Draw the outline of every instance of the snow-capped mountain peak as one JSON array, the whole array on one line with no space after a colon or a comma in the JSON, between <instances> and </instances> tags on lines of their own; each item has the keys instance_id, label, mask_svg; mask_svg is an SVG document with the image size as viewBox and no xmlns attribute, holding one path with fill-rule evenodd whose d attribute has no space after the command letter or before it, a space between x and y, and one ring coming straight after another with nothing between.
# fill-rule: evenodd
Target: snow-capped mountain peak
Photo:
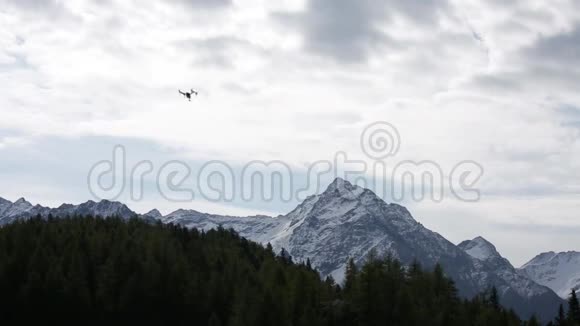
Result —
<instances>
[{"instance_id":1,"label":"snow-capped mountain peak","mask_svg":"<svg viewBox=\"0 0 580 326\"><path fill-rule=\"evenodd\" d=\"M349 182L345 180L340 178L336 178L327 188L323 195L323 196L330 195L336 195L345 198L349 199L353 199L357 198L365 192L365 189L356 185L354 185Z\"/></svg>"},{"instance_id":2,"label":"snow-capped mountain peak","mask_svg":"<svg viewBox=\"0 0 580 326\"><path fill-rule=\"evenodd\" d=\"M520 273L540 284L547 286L556 292L560 297L564 298L568 297L572 289L580 290L580 252L570 251L561 253L549 252L543 253L535 257L530 261L518 269Z\"/></svg>"},{"instance_id":3,"label":"snow-capped mountain peak","mask_svg":"<svg viewBox=\"0 0 580 326\"><path fill-rule=\"evenodd\" d=\"M4 202L0 208L2 216L7 216L12 217L24 214L27 212L34 210L34 206L23 198L21 198L16 201L12 203L8 201Z\"/></svg>"},{"instance_id":4,"label":"snow-capped mountain peak","mask_svg":"<svg viewBox=\"0 0 580 326\"><path fill-rule=\"evenodd\" d=\"M112 201L106 200L102 200L99 202L90 201L77 206L75 214L80 215L91 215L107 217L112 216L117 216L127 218L137 215L132 211L125 205L119 202Z\"/></svg>"},{"instance_id":5,"label":"snow-capped mountain peak","mask_svg":"<svg viewBox=\"0 0 580 326\"><path fill-rule=\"evenodd\" d=\"M25 198L21 198L14 202L14 205L16 205L20 207L29 207L33 206L32 204L28 202Z\"/></svg>"},{"instance_id":6,"label":"snow-capped mountain peak","mask_svg":"<svg viewBox=\"0 0 580 326\"><path fill-rule=\"evenodd\" d=\"M553 251L549 251L549 252L542 253L538 255L528 262L521 267L522 269L528 267L530 267L536 265L543 265L547 263L557 255L558 254Z\"/></svg>"},{"instance_id":7,"label":"snow-capped mountain peak","mask_svg":"<svg viewBox=\"0 0 580 326\"><path fill-rule=\"evenodd\" d=\"M155 219L159 219L163 217L159 210L155 209L153 209L142 216L149 217Z\"/></svg>"},{"instance_id":8,"label":"snow-capped mountain peak","mask_svg":"<svg viewBox=\"0 0 580 326\"><path fill-rule=\"evenodd\" d=\"M13 203L8 200L5 199L0 197L0 215L1 217L4 213Z\"/></svg>"},{"instance_id":9,"label":"snow-capped mountain peak","mask_svg":"<svg viewBox=\"0 0 580 326\"><path fill-rule=\"evenodd\" d=\"M132 211L125 205L119 202L115 202L104 200L97 202L90 200L79 205L63 204L56 208L51 208L38 205L33 205L23 198L15 202L3 201L0 202L0 225L10 223L18 219L28 219L37 216L46 217L50 215L55 216L83 216L87 215L107 217L116 216L124 218L128 218L138 215Z\"/></svg>"},{"instance_id":10,"label":"snow-capped mountain peak","mask_svg":"<svg viewBox=\"0 0 580 326\"><path fill-rule=\"evenodd\" d=\"M495 246L484 238L480 236L471 240L467 240L462 242L457 246L460 248L472 257L479 260L486 260L494 258L501 258L501 256L498 252Z\"/></svg>"}]
</instances>

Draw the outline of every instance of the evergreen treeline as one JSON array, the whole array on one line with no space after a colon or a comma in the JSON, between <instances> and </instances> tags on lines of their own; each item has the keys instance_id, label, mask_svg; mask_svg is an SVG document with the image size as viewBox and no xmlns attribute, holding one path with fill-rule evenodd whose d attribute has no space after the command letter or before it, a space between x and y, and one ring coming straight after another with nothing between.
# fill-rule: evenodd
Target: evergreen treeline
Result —
<instances>
[{"instance_id":1,"label":"evergreen treeline","mask_svg":"<svg viewBox=\"0 0 580 326\"><path fill-rule=\"evenodd\" d=\"M517 315L500 307L495 289L470 301L460 299L454 286L438 266L432 271L423 270L418 263L404 269L395 259L372 257L361 269L349 261L344 287L338 287L331 278L322 281L308 263L296 264L286 255L275 255L270 246L266 248L242 238L232 231L220 229L206 233L171 225L151 225L137 219L126 221L115 218L106 219L87 217L43 220L39 218L15 223L0 228L0 320L22 324L29 320L41 318L44 323L71 322L86 324L124 321L145 324L249 326L294 325L314 326L321 325L522 325ZM532 320L523 324L535 325L536 321Z\"/></svg>"},{"instance_id":2,"label":"evergreen treeline","mask_svg":"<svg viewBox=\"0 0 580 326\"><path fill-rule=\"evenodd\" d=\"M550 323L550 325L561 326L580 326L580 304L576 292L573 288L569 297L568 302L568 312L565 311L563 305L560 305L558 315L553 323Z\"/></svg>"}]
</instances>

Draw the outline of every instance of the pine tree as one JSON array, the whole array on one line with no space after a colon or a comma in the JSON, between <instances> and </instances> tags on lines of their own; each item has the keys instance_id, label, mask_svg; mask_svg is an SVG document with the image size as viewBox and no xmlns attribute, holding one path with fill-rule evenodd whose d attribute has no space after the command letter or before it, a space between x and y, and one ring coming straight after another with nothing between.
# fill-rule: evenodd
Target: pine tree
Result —
<instances>
[{"instance_id":1,"label":"pine tree","mask_svg":"<svg viewBox=\"0 0 580 326\"><path fill-rule=\"evenodd\" d=\"M209 319L207 325L210 326L220 326L222 325L220 320L216 313L214 312Z\"/></svg>"},{"instance_id":2,"label":"pine tree","mask_svg":"<svg viewBox=\"0 0 580 326\"><path fill-rule=\"evenodd\" d=\"M555 326L565 326L567 325L567 321L563 305L561 303L559 307L558 315L555 320Z\"/></svg>"},{"instance_id":3,"label":"pine tree","mask_svg":"<svg viewBox=\"0 0 580 326\"><path fill-rule=\"evenodd\" d=\"M499 310L500 306L499 302L499 298L498 294L497 289L494 285L491 289L489 300L491 305L496 311Z\"/></svg>"},{"instance_id":4,"label":"pine tree","mask_svg":"<svg viewBox=\"0 0 580 326\"><path fill-rule=\"evenodd\" d=\"M576 291L573 289L571 292L570 297L568 301L569 308L568 311L568 320L571 324L572 323L580 324L580 305L577 296Z\"/></svg>"},{"instance_id":5,"label":"pine tree","mask_svg":"<svg viewBox=\"0 0 580 326\"><path fill-rule=\"evenodd\" d=\"M541 326L541 325L538 319L534 314L529 320L526 325L529 326Z\"/></svg>"},{"instance_id":6,"label":"pine tree","mask_svg":"<svg viewBox=\"0 0 580 326\"><path fill-rule=\"evenodd\" d=\"M279 254L280 260L281 258L283 262L287 264L292 264L293 262L292 257L288 251L284 248L282 248Z\"/></svg>"},{"instance_id":7,"label":"pine tree","mask_svg":"<svg viewBox=\"0 0 580 326\"><path fill-rule=\"evenodd\" d=\"M344 289L347 295L352 295L352 293L354 289L356 278L356 276L358 272L356 264L354 263L354 259L350 258L348 261L346 268L345 274L345 278Z\"/></svg>"}]
</instances>

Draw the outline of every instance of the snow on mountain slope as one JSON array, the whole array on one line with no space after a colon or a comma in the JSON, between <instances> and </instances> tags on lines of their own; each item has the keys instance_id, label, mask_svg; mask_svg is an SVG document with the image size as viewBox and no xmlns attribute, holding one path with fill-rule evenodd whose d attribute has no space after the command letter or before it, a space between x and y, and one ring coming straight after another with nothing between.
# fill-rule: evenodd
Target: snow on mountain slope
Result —
<instances>
[{"instance_id":1,"label":"snow on mountain slope","mask_svg":"<svg viewBox=\"0 0 580 326\"><path fill-rule=\"evenodd\" d=\"M519 268L519 272L523 275L533 280L537 283L548 287L555 291L561 298L568 298L572 289L580 290L580 252L570 251L557 253L553 252L542 253L534 258L529 262Z\"/></svg>"},{"instance_id":2,"label":"snow on mountain slope","mask_svg":"<svg viewBox=\"0 0 580 326\"><path fill-rule=\"evenodd\" d=\"M325 192L307 201L287 216L297 222L290 235L285 236L285 247L294 258L301 260L310 259L312 264L320 270L323 275L331 274L340 281L346 261L353 257L357 263L361 263L372 249L379 254L390 254L407 264L416 259L428 266L432 266L440 260L452 261L457 258L467 260L455 246L439 235L428 230L414 220L404 207L394 204L387 204L370 191L353 185L341 179L336 179ZM281 245L273 242L274 248Z\"/></svg>"},{"instance_id":3,"label":"snow on mountain slope","mask_svg":"<svg viewBox=\"0 0 580 326\"><path fill-rule=\"evenodd\" d=\"M151 218L157 220L157 219L161 219L163 216L160 212L159 210L155 209L152 210L147 213L142 215L145 217Z\"/></svg>"},{"instance_id":4,"label":"snow on mountain slope","mask_svg":"<svg viewBox=\"0 0 580 326\"><path fill-rule=\"evenodd\" d=\"M485 260L493 258L500 256L495 247L488 241L481 237L478 237L472 240L467 240L458 245L459 247L471 256L479 260Z\"/></svg>"},{"instance_id":5,"label":"snow on mountain slope","mask_svg":"<svg viewBox=\"0 0 580 326\"><path fill-rule=\"evenodd\" d=\"M121 203L104 200L98 202L90 201L78 205L64 204L56 208L50 208L37 205L34 206L22 198L13 203L6 200L0 201L0 225L7 224L19 219L27 219L39 215L43 217L52 216L75 216L87 215L107 217L114 216L118 216L127 219L138 215L132 211L125 205Z\"/></svg>"},{"instance_id":6,"label":"snow on mountain slope","mask_svg":"<svg viewBox=\"0 0 580 326\"><path fill-rule=\"evenodd\" d=\"M177 211L163 218L164 223L176 223L205 230L221 226L234 229L245 237L263 244L270 243L278 253L283 247L297 262L310 259L312 266L318 269L323 276L331 275L339 282L343 279L345 263L351 257L360 265L372 250L381 255L389 254L397 258L404 264L409 264L416 260L429 269L439 262L446 272L455 282L461 295L468 297L475 295L495 286L500 290L501 302L527 318L540 306L541 311L535 311L545 320L552 319L561 301L559 297L549 289L536 284L518 274L508 261L501 257L495 248L483 238L464 243L467 253L441 236L419 224L403 206L386 203L369 190L353 185L343 179L336 179L323 193L309 197L287 215L275 217L258 216L252 217L236 217L205 214L194 211Z\"/></svg>"},{"instance_id":7,"label":"snow on mountain slope","mask_svg":"<svg viewBox=\"0 0 580 326\"><path fill-rule=\"evenodd\" d=\"M309 197L295 209L287 215L275 217L258 216L252 217L235 217L206 214L195 211L178 210L161 219L166 223L174 223L206 230L220 225L225 228L233 228L243 236L263 244L270 243L278 253L284 247L296 261L304 261L309 258L312 264L324 275L334 275L340 282L344 265L350 257L361 263L372 249L381 254L389 253L407 264L414 259L420 260L424 265L433 267L439 260L448 261L458 259L467 262L471 261L461 250L439 235L425 228L413 219L408 211L400 205L386 203L369 190L355 186L341 179L336 179L322 194ZM468 294L476 294L473 290Z\"/></svg>"},{"instance_id":8,"label":"snow on mountain slope","mask_svg":"<svg viewBox=\"0 0 580 326\"><path fill-rule=\"evenodd\" d=\"M13 203L5 199L0 197L0 217L3 213L5 209L6 210L9 206L13 205L11 204Z\"/></svg>"},{"instance_id":9,"label":"snow on mountain slope","mask_svg":"<svg viewBox=\"0 0 580 326\"><path fill-rule=\"evenodd\" d=\"M254 241L262 243L267 243L291 221L281 218L274 218L266 216L236 217L215 215L202 213L194 210L178 210L166 216L161 219L163 223L168 223L179 224L188 227L203 230L207 230L214 229L220 226L227 229L231 228L235 230L242 236Z\"/></svg>"},{"instance_id":10,"label":"snow on mountain slope","mask_svg":"<svg viewBox=\"0 0 580 326\"><path fill-rule=\"evenodd\" d=\"M33 209L33 205L25 200L24 198L20 198L15 202L12 205L8 206L4 212L5 215L11 216L15 216L23 213L32 209Z\"/></svg>"},{"instance_id":11,"label":"snow on mountain slope","mask_svg":"<svg viewBox=\"0 0 580 326\"><path fill-rule=\"evenodd\" d=\"M500 255L493 244L481 237L478 237L472 240L466 240L457 246L481 262L485 269L493 271L496 276L504 282L495 284L500 294L506 295L510 292L515 292L519 297L528 298L536 296L549 296L553 297L553 292L547 287L541 285L526 277L518 272L509 261Z\"/></svg>"}]
</instances>

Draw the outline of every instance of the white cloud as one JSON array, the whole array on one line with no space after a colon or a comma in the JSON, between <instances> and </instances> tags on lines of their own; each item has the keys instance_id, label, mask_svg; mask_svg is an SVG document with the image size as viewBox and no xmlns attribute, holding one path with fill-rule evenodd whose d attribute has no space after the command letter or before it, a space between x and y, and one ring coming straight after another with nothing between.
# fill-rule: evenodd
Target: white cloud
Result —
<instances>
[{"instance_id":1,"label":"white cloud","mask_svg":"<svg viewBox=\"0 0 580 326\"><path fill-rule=\"evenodd\" d=\"M347 151L354 158L365 158L359 147L359 135L365 125L378 120L386 120L398 127L402 138L401 151L396 159L435 160L447 170L460 160L476 159L487 171L481 182L482 192L506 204L497 205L486 202L463 208L467 211L484 213L493 207L509 210L512 204L538 224L544 224L547 214L532 214L538 209L564 217L574 213L574 196L580 189L580 112L578 57L579 8L576 0L539 1L366 1L357 2L317 0L272 2L264 0L240 1L183 0L167 1L28 1L2 0L0 14L0 130L13 130L19 142L0 133L0 154L16 144L34 149L38 138L53 136L82 139L86 136L138 139L172 149L181 156L200 160L219 158L238 163L256 159L282 159L294 166L332 157L337 150ZM176 89L197 88L201 94L190 103L181 98ZM535 208L516 199L527 195L542 204ZM577 227L580 223L567 217L561 223ZM453 237L463 233L449 229L444 235ZM16 186L10 191L25 190Z\"/></svg>"}]
</instances>

